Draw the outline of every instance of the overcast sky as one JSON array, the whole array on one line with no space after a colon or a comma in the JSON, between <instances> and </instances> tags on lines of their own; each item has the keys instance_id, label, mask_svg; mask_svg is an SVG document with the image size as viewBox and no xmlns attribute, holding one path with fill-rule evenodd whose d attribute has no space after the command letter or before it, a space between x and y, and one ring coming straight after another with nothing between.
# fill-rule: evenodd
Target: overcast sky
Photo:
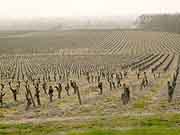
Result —
<instances>
[{"instance_id":1,"label":"overcast sky","mask_svg":"<svg viewBox=\"0 0 180 135\"><path fill-rule=\"evenodd\" d=\"M115 16L132 14L151 13L173 13L180 12L180 0L0 0L0 18L20 18L24 17L28 18L37 17L54 17L75 16Z\"/></svg>"}]
</instances>

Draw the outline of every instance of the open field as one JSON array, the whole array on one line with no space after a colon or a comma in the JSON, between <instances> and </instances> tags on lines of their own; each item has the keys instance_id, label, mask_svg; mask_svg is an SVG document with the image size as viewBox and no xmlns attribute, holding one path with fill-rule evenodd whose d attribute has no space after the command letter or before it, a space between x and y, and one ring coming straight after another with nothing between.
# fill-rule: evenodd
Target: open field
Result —
<instances>
[{"instance_id":1,"label":"open field","mask_svg":"<svg viewBox=\"0 0 180 135\"><path fill-rule=\"evenodd\" d=\"M5 135L22 135L26 134L35 135L103 135L133 135L142 134L146 135L157 134L167 134L176 135L180 134L180 128L179 124L180 120L180 77L179 73L180 57L180 35L171 33L115 30L72 30L74 31L40 32L36 32L4 33L0 34L0 51L2 55L0 57L0 78L1 88L0 93L2 104L0 104L0 134ZM124 92L123 84L128 85L130 92L130 99L127 105L123 104L121 96ZM168 80L173 87L173 97L171 102L168 102ZM79 89L79 95L70 84L70 80L74 80ZM62 90L60 97L57 89L55 88L60 82L62 86ZM53 90L52 102L50 102L49 86L52 86ZM147 77L148 83L142 87L142 81ZM101 81L103 90L101 94L98 85ZM32 100L30 106L27 108L28 99ZM13 96L13 90L17 91L15 100ZM66 90L67 83L69 83L70 89ZM38 95L39 95L40 104L38 106ZM30 89L30 95L27 94ZM45 89L42 87L46 84ZM81 100L80 104L79 96Z\"/></svg>"},{"instance_id":2,"label":"open field","mask_svg":"<svg viewBox=\"0 0 180 135\"><path fill-rule=\"evenodd\" d=\"M63 49L67 50L68 49L73 50L80 49L84 52L84 49L88 49L92 53L98 52L100 54L113 54L136 55L140 55L143 53L149 53L150 51L155 53L164 52L171 52L176 53L180 52L180 48L178 45L180 41L180 34L175 34L163 32L151 32L135 31L125 30L127 31L119 30L68 30L70 31L44 32L12 32L0 33L1 53L6 54L19 53L23 54L24 53L53 53L59 53ZM141 50L138 49L140 46ZM69 50L68 51L70 54Z\"/></svg>"}]
</instances>

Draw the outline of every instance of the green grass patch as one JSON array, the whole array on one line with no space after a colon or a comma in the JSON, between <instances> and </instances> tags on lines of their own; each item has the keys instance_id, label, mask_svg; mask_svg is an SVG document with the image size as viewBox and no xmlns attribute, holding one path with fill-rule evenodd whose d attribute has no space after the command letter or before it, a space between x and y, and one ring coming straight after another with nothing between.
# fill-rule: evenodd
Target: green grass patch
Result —
<instances>
[{"instance_id":1,"label":"green grass patch","mask_svg":"<svg viewBox=\"0 0 180 135\"><path fill-rule=\"evenodd\" d=\"M41 123L37 123L31 124L33 123L23 124L5 124L1 123L0 126L0 135L56 135L62 133L62 132L67 134L68 135L117 135L137 135L141 134L146 135L152 135L156 134L159 135L167 133L167 135L176 135L180 134L180 114L157 114L155 115L145 116L141 115L133 116L123 116L117 115L119 116L103 117L99 117L92 119L84 119L61 121L57 121Z\"/></svg>"},{"instance_id":2,"label":"green grass patch","mask_svg":"<svg viewBox=\"0 0 180 135\"><path fill-rule=\"evenodd\" d=\"M145 99L145 96L144 98L140 99L133 104L134 108L141 109L145 109L145 108L147 104L146 101L147 103L147 99Z\"/></svg>"},{"instance_id":3,"label":"green grass patch","mask_svg":"<svg viewBox=\"0 0 180 135\"><path fill-rule=\"evenodd\" d=\"M149 128L138 128L123 130L124 129L120 130L116 130L100 129L93 129L86 131L82 132L74 131L68 134L69 135L180 135L180 128L176 129L177 128L164 128L153 127Z\"/></svg>"}]
</instances>

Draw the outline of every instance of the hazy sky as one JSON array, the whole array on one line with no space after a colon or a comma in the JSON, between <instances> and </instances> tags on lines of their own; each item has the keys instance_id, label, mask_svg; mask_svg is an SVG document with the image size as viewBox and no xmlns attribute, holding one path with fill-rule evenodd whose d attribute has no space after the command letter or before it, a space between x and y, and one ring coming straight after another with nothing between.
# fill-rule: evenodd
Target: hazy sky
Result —
<instances>
[{"instance_id":1,"label":"hazy sky","mask_svg":"<svg viewBox=\"0 0 180 135\"><path fill-rule=\"evenodd\" d=\"M114 16L128 14L152 13L171 13L180 12L180 0L0 0L0 18L9 18L29 17L27 18L36 17L51 17L72 16Z\"/></svg>"}]
</instances>

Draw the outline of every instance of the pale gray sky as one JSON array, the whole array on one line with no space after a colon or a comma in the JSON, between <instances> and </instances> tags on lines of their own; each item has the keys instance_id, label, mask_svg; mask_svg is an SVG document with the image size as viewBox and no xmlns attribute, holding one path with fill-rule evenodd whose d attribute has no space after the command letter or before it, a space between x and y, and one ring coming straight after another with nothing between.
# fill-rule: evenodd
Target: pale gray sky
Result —
<instances>
[{"instance_id":1,"label":"pale gray sky","mask_svg":"<svg viewBox=\"0 0 180 135\"><path fill-rule=\"evenodd\" d=\"M180 0L0 0L0 18L14 18L29 17L27 18L36 17L54 17L75 16L114 16L128 14L154 13L173 13L180 12Z\"/></svg>"}]
</instances>

